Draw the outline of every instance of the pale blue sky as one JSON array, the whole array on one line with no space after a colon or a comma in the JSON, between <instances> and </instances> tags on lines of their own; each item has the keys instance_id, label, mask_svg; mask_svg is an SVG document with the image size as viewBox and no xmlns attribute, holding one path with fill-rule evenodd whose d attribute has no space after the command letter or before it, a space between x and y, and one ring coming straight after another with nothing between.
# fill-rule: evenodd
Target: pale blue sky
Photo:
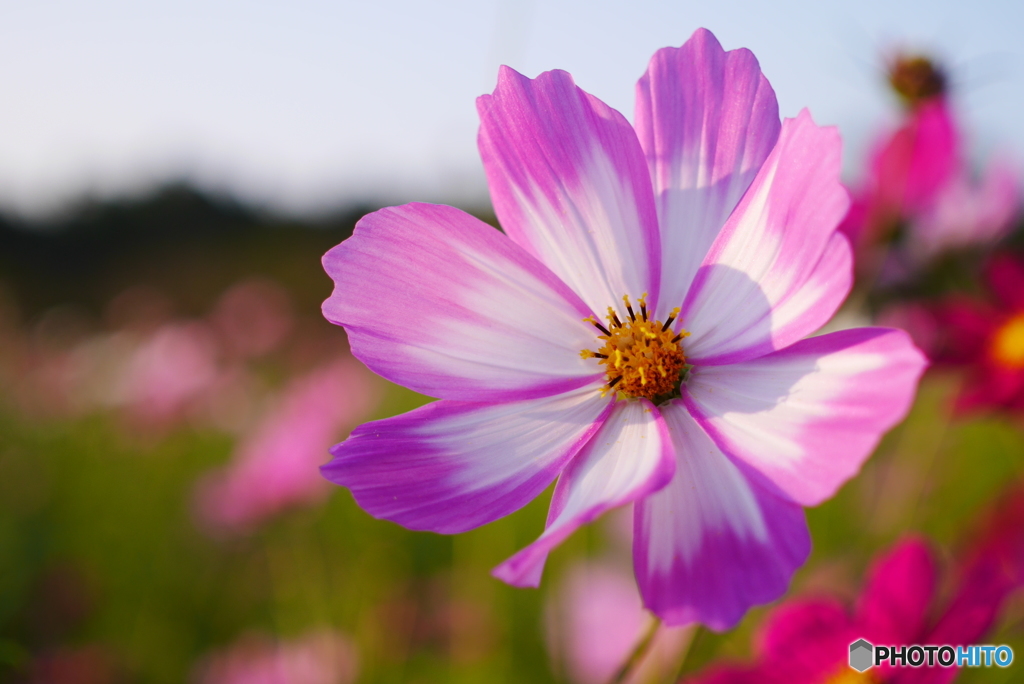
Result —
<instances>
[{"instance_id":1,"label":"pale blue sky","mask_svg":"<svg viewBox=\"0 0 1024 684\"><path fill-rule=\"evenodd\" d=\"M160 3L125 0L2 2L0 36L0 205L36 211L86 191L108 195L137 191L165 178L186 176L253 201L288 210L317 211L364 198L395 202L417 199L457 202L481 201L486 192L476 150L475 96L492 89L499 62L533 76L552 67L570 70L579 84L631 117L634 84L657 47L681 44L699 25L713 30L726 48L750 47L778 93L784 116L808 105L818 122L839 125L847 142L847 169L857 168L872 130L893 115L893 104L879 81L884 53L901 45L935 51L954 68L957 104L979 150L999 149L1024 159L1024 3L999 0L965 2L911 0L805 1L676 0L458 0L431 3L391 0L367 3L296 0L287 3L181 0Z\"/></svg>"}]
</instances>

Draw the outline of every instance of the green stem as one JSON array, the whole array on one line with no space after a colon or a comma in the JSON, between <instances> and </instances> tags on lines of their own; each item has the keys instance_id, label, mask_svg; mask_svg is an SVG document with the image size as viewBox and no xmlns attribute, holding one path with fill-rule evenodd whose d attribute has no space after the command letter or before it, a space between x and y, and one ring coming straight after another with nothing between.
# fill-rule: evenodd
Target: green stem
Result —
<instances>
[{"instance_id":1,"label":"green stem","mask_svg":"<svg viewBox=\"0 0 1024 684\"><path fill-rule=\"evenodd\" d=\"M702 627L698 624L694 624L690 633L687 641L679 657L679 661L675 669L673 677L668 681L673 682L677 682L681 679L688 656L692 651L702 633Z\"/></svg>"},{"instance_id":2,"label":"green stem","mask_svg":"<svg viewBox=\"0 0 1024 684\"><path fill-rule=\"evenodd\" d=\"M609 684L621 684L626 681L630 674L638 667L645 657L661 624L659 620L653 619L647 630L638 642L629 656L613 677L609 680Z\"/></svg>"}]
</instances>

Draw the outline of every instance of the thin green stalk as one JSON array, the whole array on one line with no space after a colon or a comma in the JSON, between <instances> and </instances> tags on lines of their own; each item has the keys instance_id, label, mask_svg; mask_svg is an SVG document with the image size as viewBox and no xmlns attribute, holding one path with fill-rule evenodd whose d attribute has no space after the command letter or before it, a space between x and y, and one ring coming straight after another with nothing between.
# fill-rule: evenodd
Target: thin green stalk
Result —
<instances>
[{"instance_id":1,"label":"thin green stalk","mask_svg":"<svg viewBox=\"0 0 1024 684\"><path fill-rule=\"evenodd\" d=\"M691 630L685 646L679 656L679 660L673 674L672 678L668 681L672 683L679 682L689 655L692 651L699 638L702 634L702 627L698 624L694 624Z\"/></svg>"},{"instance_id":2,"label":"thin green stalk","mask_svg":"<svg viewBox=\"0 0 1024 684\"><path fill-rule=\"evenodd\" d=\"M653 619L649 627L638 642L629 656L613 677L609 680L609 684L621 684L626 681L629 676L643 661L661 624L659 620Z\"/></svg>"}]
</instances>

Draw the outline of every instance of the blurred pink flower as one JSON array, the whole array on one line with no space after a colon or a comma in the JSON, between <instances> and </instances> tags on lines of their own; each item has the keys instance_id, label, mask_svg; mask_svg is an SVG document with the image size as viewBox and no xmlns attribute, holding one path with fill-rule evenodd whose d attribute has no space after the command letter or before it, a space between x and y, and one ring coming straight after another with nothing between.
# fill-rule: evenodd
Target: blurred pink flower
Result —
<instances>
[{"instance_id":1,"label":"blurred pink flower","mask_svg":"<svg viewBox=\"0 0 1024 684\"><path fill-rule=\"evenodd\" d=\"M937 331L936 341L930 352L937 365L965 368L967 375L956 404L958 410L964 412L988 408L1002 408L1018 411L1024 410L1024 258L1004 253L995 256L986 266L985 275L990 295L984 298L972 298L961 295L947 298L930 307Z\"/></svg>"},{"instance_id":2,"label":"blurred pink flower","mask_svg":"<svg viewBox=\"0 0 1024 684\"><path fill-rule=\"evenodd\" d=\"M293 326L293 316L287 293L272 280L252 279L235 284L221 296L210 317L211 323L218 332L224 347L231 353L245 358L262 356L276 349L285 339Z\"/></svg>"},{"instance_id":3,"label":"blurred pink flower","mask_svg":"<svg viewBox=\"0 0 1024 684\"><path fill-rule=\"evenodd\" d=\"M869 174L863 190L856 199L866 207L867 222L855 228L881 230L905 217L917 215L928 208L944 187L956 175L960 153L959 132L944 99L937 98L921 104L907 113L906 119L896 131L884 135L876 142L869 164Z\"/></svg>"},{"instance_id":4,"label":"blurred pink flower","mask_svg":"<svg viewBox=\"0 0 1024 684\"><path fill-rule=\"evenodd\" d=\"M855 245L861 270L878 268L885 253L881 246L895 240L898 248L889 254L885 267L889 276L898 278L945 250L993 243L1008 231L1018 213L1020 175L1004 160L993 160L979 181L974 179L962 149L962 133L952 113L946 94L940 90L928 90L923 96L906 98L910 105L902 125L893 132L883 134L876 143L870 156L868 175L854 195L853 204L841 227ZM913 62L930 66L927 60L918 58ZM894 71L907 62L897 60Z\"/></svg>"},{"instance_id":5,"label":"blurred pink flower","mask_svg":"<svg viewBox=\"0 0 1024 684\"><path fill-rule=\"evenodd\" d=\"M866 676L855 672L848 667L848 645L860 638L882 645L936 644L957 646L977 643L991 627L1010 591L1020 585L1021 520L1023 516L1009 517L1001 512L995 518L1003 521L1003 528L991 527L997 541L990 539L977 546L958 579L947 604L936 620L938 572L933 552L923 540L909 537L873 563L865 585L852 612L833 598L797 599L781 604L768 615L755 642L756 665L748 666L718 666L687 682L694 684L823 684L846 681L943 684L955 678L958 669L937 667L893 668L886 666L872 669Z\"/></svg>"},{"instance_id":6,"label":"blurred pink flower","mask_svg":"<svg viewBox=\"0 0 1024 684\"><path fill-rule=\"evenodd\" d=\"M910 335L916 346L932 359L939 343L940 332L933 312L929 306L922 302L896 302L876 315L875 323L880 326L903 329Z\"/></svg>"},{"instance_id":7,"label":"blurred pink flower","mask_svg":"<svg viewBox=\"0 0 1024 684\"><path fill-rule=\"evenodd\" d=\"M570 569L548 607L547 616L548 646L554 661L563 663L571 680L577 684L600 684L609 680L624 663L652 623L653 617L644 608L634 580L628 570L620 570L609 564L595 563L581 563ZM675 628L661 625L641 666L632 672L626 682L660 681L673 674L682 651L687 647L693 627Z\"/></svg>"},{"instance_id":8,"label":"blurred pink flower","mask_svg":"<svg viewBox=\"0 0 1024 684\"><path fill-rule=\"evenodd\" d=\"M956 624L969 620L976 623L988 621L987 612L998 603L992 600L983 601L977 600L984 596L995 597L1002 596L1024 584L1024 483L1018 482L1006 489L996 503L991 512L971 534L972 544L966 564L967 571L963 583L968 589L961 594L961 610L949 622Z\"/></svg>"},{"instance_id":9,"label":"blurred pink flower","mask_svg":"<svg viewBox=\"0 0 1024 684\"><path fill-rule=\"evenodd\" d=\"M92 322L83 312L69 306L59 306L48 310L28 329L11 326L1 341L5 345L0 353L0 359L7 368L0 370L0 379L6 395L13 400L23 416L34 418L51 418L75 415L81 407L79 392L82 378L82 365L79 350L91 340Z\"/></svg>"},{"instance_id":10,"label":"blurred pink flower","mask_svg":"<svg viewBox=\"0 0 1024 684\"><path fill-rule=\"evenodd\" d=\"M346 684L355 681L357 672L357 655L354 647L346 637L334 631L324 630L310 633L290 641L274 641L268 638L252 635L245 637L226 649L210 656L199 666L197 680L201 684Z\"/></svg>"},{"instance_id":11,"label":"blurred pink flower","mask_svg":"<svg viewBox=\"0 0 1024 684\"><path fill-rule=\"evenodd\" d=\"M982 179L976 183L962 173L951 179L935 197L933 202L918 214L909 237L911 250L923 257L930 258L945 250L980 245L993 244L1009 230L1018 214L1019 200L1019 178L1017 173L1006 161L996 160L990 164Z\"/></svg>"},{"instance_id":12,"label":"blurred pink flower","mask_svg":"<svg viewBox=\"0 0 1024 684\"><path fill-rule=\"evenodd\" d=\"M138 347L128 360L117 394L119 402L124 404L133 416L146 422L163 423L179 415L190 401L196 398L216 380L218 372L216 339L209 327L199 322L165 324Z\"/></svg>"},{"instance_id":13,"label":"blurred pink flower","mask_svg":"<svg viewBox=\"0 0 1024 684\"><path fill-rule=\"evenodd\" d=\"M265 415L256 431L239 445L229 465L206 476L199 484L197 502L200 519L212 529L224 531L248 528L289 505L322 501L329 494L330 488L317 469L326 459L328 449L342 434L344 427L353 425L365 418L378 399L379 386L362 366L349 358L329 364L291 382L285 389L278 404Z\"/></svg>"}]
</instances>

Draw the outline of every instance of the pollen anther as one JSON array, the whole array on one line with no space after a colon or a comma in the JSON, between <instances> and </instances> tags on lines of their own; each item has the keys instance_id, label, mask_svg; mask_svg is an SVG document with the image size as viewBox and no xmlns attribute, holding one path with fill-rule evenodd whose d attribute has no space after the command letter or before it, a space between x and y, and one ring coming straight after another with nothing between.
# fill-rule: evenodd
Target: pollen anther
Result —
<instances>
[{"instance_id":1,"label":"pollen anther","mask_svg":"<svg viewBox=\"0 0 1024 684\"><path fill-rule=\"evenodd\" d=\"M598 351L581 350L581 358L597 358L600 364L606 366L607 384L601 394L615 392L622 398L646 398L657 404L679 396L681 381L688 367L680 341L690 333L671 329L672 324L679 316L680 308L673 309L664 323L650 318L645 294L637 300L641 314L637 316L629 297L624 295L623 301L628 317L620 317L613 307L608 307L607 328L593 317L585 318L602 332L598 337L602 345Z\"/></svg>"}]
</instances>

